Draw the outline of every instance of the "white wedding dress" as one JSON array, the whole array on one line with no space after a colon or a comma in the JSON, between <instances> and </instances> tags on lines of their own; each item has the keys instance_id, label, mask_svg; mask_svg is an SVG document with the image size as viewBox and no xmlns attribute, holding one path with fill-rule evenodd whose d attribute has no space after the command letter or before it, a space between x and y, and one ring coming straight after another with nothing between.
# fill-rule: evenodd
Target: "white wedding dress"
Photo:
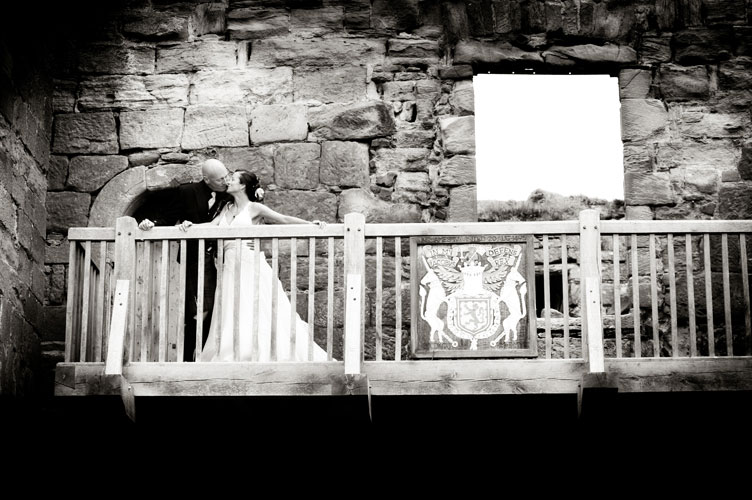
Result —
<instances>
[{"instance_id":1,"label":"white wedding dress","mask_svg":"<svg viewBox=\"0 0 752 500\"><path fill-rule=\"evenodd\" d=\"M309 360L309 335L308 324L295 313L295 353L291 356L291 304L279 280L272 284L272 270L261 251L259 262L260 273L258 289L254 270L255 262L255 251L251 247L254 240L241 240L239 253L234 239L226 239L223 246L224 264L221 268L221 282L217 284L216 297L209 334L198 361L235 361L233 354L233 329L239 317L239 361L327 361L327 353L313 341L313 354ZM250 214L250 204L232 219L226 206L220 214L219 227L245 227L255 225ZM277 294L276 355L272 358L271 354L272 310L272 292ZM257 340L254 346L254 302L257 289L259 296L258 305ZM240 278L240 292L239 311L235 311L235 287ZM236 258L241 258L239 277L236 273ZM217 338L219 329L219 347L217 351Z\"/></svg>"}]
</instances>

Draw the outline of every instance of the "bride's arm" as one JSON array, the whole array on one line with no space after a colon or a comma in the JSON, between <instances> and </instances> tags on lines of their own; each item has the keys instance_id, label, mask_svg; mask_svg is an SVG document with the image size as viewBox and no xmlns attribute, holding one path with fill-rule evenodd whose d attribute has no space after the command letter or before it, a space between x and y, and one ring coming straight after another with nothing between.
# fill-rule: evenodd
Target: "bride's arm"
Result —
<instances>
[{"instance_id":1,"label":"bride's arm","mask_svg":"<svg viewBox=\"0 0 752 500\"><path fill-rule=\"evenodd\" d=\"M184 221L180 224L178 226L182 231L186 231L189 227L202 227L217 226L221 218L228 209L228 205L225 205L220 212L212 221L204 223L194 223L190 221Z\"/></svg>"},{"instance_id":2,"label":"bride's arm","mask_svg":"<svg viewBox=\"0 0 752 500\"><path fill-rule=\"evenodd\" d=\"M312 221L309 221L296 217L279 213L273 210L265 205L257 203L254 203L255 207L258 211L259 215L264 217L265 220L280 224L316 224L321 227L325 226L325 222L316 220Z\"/></svg>"}]
</instances>

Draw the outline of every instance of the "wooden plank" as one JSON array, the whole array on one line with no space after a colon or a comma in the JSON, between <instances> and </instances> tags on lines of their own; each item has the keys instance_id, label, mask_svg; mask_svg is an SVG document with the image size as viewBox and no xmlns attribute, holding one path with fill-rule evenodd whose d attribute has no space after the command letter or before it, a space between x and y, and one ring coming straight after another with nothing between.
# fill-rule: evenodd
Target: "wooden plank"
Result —
<instances>
[{"instance_id":1,"label":"wooden plank","mask_svg":"<svg viewBox=\"0 0 752 500\"><path fill-rule=\"evenodd\" d=\"M578 234L578 224L576 220L565 221L507 222L474 222L452 223L406 223L390 224L370 223L366 225L366 237L371 238L380 236L384 237L435 236L455 236L501 234L516 235L561 233L572 234Z\"/></svg>"},{"instance_id":2,"label":"wooden plank","mask_svg":"<svg viewBox=\"0 0 752 500\"><path fill-rule=\"evenodd\" d=\"M724 299L724 316L725 324L726 352L726 356L733 356L733 337L731 313L731 299L728 254L728 234L724 233L721 235L722 243L722 272Z\"/></svg>"},{"instance_id":3,"label":"wooden plank","mask_svg":"<svg viewBox=\"0 0 752 500\"><path fill-rule=\"evenodd\" d=\"M597 277L585 277L586 317L585 315L588 332L588 359L591 373L605 372L604 357L601 307L600 288L600 283Z\"/></svg>"},{"instance_id":4,"label":"wooden plank","mask_svg":"<svg viewBox=\"0 0 752 500\"><path fill-rule=\"evenodd\" d=\"M614 303L615 329L616 357L619 358L623 357L622 346L621 304L621 297L620 291L621 287L620 266L620 257L619 252L620 238L618 234L613 234L612 239L613 252L612 255L613 273Z\"/></svg>"},{"instance_id":5,"label":"wooden plank","mask_svg":"<svg viewBox=\"0 0 752 500\"><path fill-rule=\"evenodd\" d=\"M651 310L653 341L653 357L660 357L659 319L658 312L657 287L656 251L655 240L655 234L650 233L648 237L649 239L649 252L648 256L650 267Z\"/></svg>"},{"instance_id":6,"label":"wooden plank","mask_svg":"<svg viewBox=\"0 0 752 500\"><path fill-rule=\"evenodd\" d=\"M168 245L169 249L169 255L168 259L169 263L168 294L167 303L168 301L167 342L167 362L177 362L177 338L182 335L182 323L178 323L178 304L180 280L179 275L179 264L176 259L178 254L179 241L170 240Z\"/></svg>"},{"instance_id":7,"label":"wooden plank","mask_svg":"<svg viewBox=\"0 0 752 500\"><path fill-rule=\"evenodd\" d=\"M179 262L178 285L178 294L176 299L177 305L177 316L176 320L177 328L177 352L176 354L177 362L182 363L184 360L185 343L184 336L193 332L185 332L185 304L187 277L187 271L186 258L182 257ZM187 243L185 239L180 239L179 255L183 256L187 256ZM200 350L201 346L197 346Z\"/></svg>"},{"instance_id":8,"label":"wooden plank","mask_svg":"<svg viewBox=\"0 0 752 500\"><path fill-rule=\"evenodd\" d=\"M111 318L115 291L115 284L113 279L114 273L114 268L109 261L105 268L105 276L106 280L105 287L104 305L102 341L102 346L101 361L105 361L109 337L109 326L111 322Z\"/></svg>"},{"instance_id":9,"label":"wooden plank","mask_svg":"<svg viewBox=\"0 0 752 500\"><path fill-rule=\"evenodd\" d=\"M706 233L703 240L704 246L704 258L705 280L706 304L707 334L708 338L709 356L715 356L715 346L713 316L712 283L712 274L710 260L710 235Z\"/></svg>"},{"instance_id":10,"label":"wooden plank","mask_svg":"<svg viewBox=\"0 0 752 500\"><path fill-rule=\"evenodd\" d=\"M151 315L150 328L151 351L153 360L158 361L161 355L160 342L160 309L161 305L160 296L160 278L161 263L160 259L162 242L154 242L155 246L151 254L153 271L148 278L151 284L150 287L150 309L149 314Z\"/></svg>"},{"instance_id":11,"label":"wooden plank","mask_svg":"<svg viewBox=\"0 0 752 500\"><path fill-rule=\"evenodd\" d=\"M344 253L344 271L346 279L345 334L345 375L360 374L360 365L363 361L364 355L364 324L361 318L364 318L365 274L365 215L357 213L345 214ZM357 306L357 312L353 309Z\"/></svg>"},{"instance_id":12,"label":"wooden plank","mask_svg":"<svg viewBox=\"0 0 752 500\"><path fill-rule=\"evenodd\" d=\"M709 233L739 233L752 231L752 220L735 220L731 221L711 220L608 220L602 222L602 233L634 234L667 233L690 233L694 234Z\"/></svg>"},{"instance_id":13,"label":"wooden plank","mask_svg":"<svg viewBox=\"0 0 752 500\"><path fill-rule=\"evenodd\" d=\"M240 361L240 315L241 301L240 303L242 268L242 250L243 240L237 238L234 243L235 245L235 254L234 271L232 276L233 284L233 318L232 333L233 345L232 350L233 354L232 359L236 361Z\"/></svg>"},{"instance_id":14,"label":"wooden plank","mask_svg":"<svg viewBox=\"0 0 752 500\"><path fill-rule=\"evenodd\" d=\"M257 225L244 227L194 226L188 232L184 232L173 226L158 226L148 231L144 231L139 234L139 240L152 240L171 239L176 240L184 238L190 240L205 239L209 240L220 239L233 240L237 238L250 239L257 237L265 239L299 237L324 237L328 236L337 237L342 237L344 228L343 224L329 224L323 228L312 224L272 224L268 225Z\"/></svg>"},{"instance_id":15,"label":"wooden plank","mask_svg":"<svg viewBox=\"0 0 752 500\"><path fill-rule=\"evenodd\" d=\"M74 324L75 304L75 299L77 284L77 271L76 248L77 243L72 240L69 244L68 276L67 281L66 316L65 341L65 362L74 362L73 353Z\"/></svg>"},{"instance_id":16,"label":"wooden plank","mask_svg":"<svg viewBox=\"0 0 752 500\"><path fill-rule=\"evenodd\" d=\"M271 325L270 360L274 362L277 358L277 346L276 341L278 325L278 296L276 286L278 286L278 271L279 249L279 242L278 238L272 238L272 277L271 281L274 288L272 292L271 303Z\"/></svg>"},{"instance_id":17,"label":"wooden plank","mask_svg":"<svg viewBox=\"0 0 752 500\"><path fill-rule=\"evenodd\" d=\"M551 305L550 298L550 287L549 246L548 235L542 235L543 259L544 298L544 310L545 332L545 357L549 360L552 356L551 318L550 309Z\"/></svg>"},{"instance_id":18,"label":"wooden plank","mask_svg":"<svg viewBox=\"0 0 752 500\"><path fill-rule=\"evenodd\" d=\"M95 241L108 241L113 242L115 241L116 229L112 227L97 228L91 227L77 227L68 229L67 238L69 242L90 240Z\"/></svg>"},{"instance_id":19,"label":"wooden plank","mask_svg":"<svg viewBox=\"0 0 752 500\"><path fill-rule=\"evenodd\" d=\"M395 237L394 241L395 265L395 361L401 360L402 340L402 308L401 285L402 260L401 241L401 237Z\"/></svg>"},{"instance_id":20,"label":"wooden plank","mask_svg":"<svg viewBox=\"0 0 752 500\"><path fill-rule=\"evenodd\" d=\"M203 322L198 319L203 317L204 305L205 267L201 263L202 261L200 257L206 254L206 243L204 239L200 239L198 242L197 254L199 258L197 267L196 310L195 332L186 332L195 336L194 344L195 348L194 360L199 360L203 347ZM218 327L217 331L221 331L221 295L221 286L223 263L223 241L217 240L216 242L217 264L217 287L216 291L214 312L217 316L216 320ZM219 352L217 339L217 350L214 352ZM219 340L219 334L215 337Z\"/></svg>"},{"instance_id":21,"label":"wooden plank","mask_svg":"<svg viewBox=\"0 0 752 500\"><path fill-rule=\"evenodd\" d=\"M167 352L168 306L168 278L170 265L169 264L169 241L163 239L161 249L160 277L159 296L160 300L158 332L159 338L159 361L163 362L167 361Z\"/></svg>"},{"instance_id":22,"label":"wooden plank","mask_svg":"<svg viewBox=\"0 0 752 500\"><path fill-rule=\"evenodd\" d=\"M675 261L673 235L670 232L667 237L668 262L670 309L671 334L672 352L672 357L679 357L678 327L677 306L676 280L675 271Z\"/></svg>"},{"instance_id":23,"label":"wooden plank","mask_svg":"<svg viewBox=\"0 0 752 500\"><path fill-rule=\"evenodd\" d=\"M259 329L260 291L260 280L261 244L259 238L254 238L254 260L253 283L253 300L252 335L251 359L254 361L259 361Z\"/></svg>"},{"instance_id":24,"label":"wooden plank","mask_svg":"<svg viewBox=\"0 0 752 500\"><path fill-rule=\"evenodd\" d=\"M105 287L107 271L107 241L101 241L100 246L99 259L100 277L97 284L96 301L96 307L95 311L96 323L94 339L94 361L98 362L103 360L103 339L104 335L105 301Z\"/></svg>"},{"instance_id":25,"label":"wooden plank","mask_svg":"<svg viewBox=\"0 0 752 500\"><path fill-rule=\"evenodd\" d=\"M144 232L139 230L135 219L131 217L121 217L116 220L115 231L115 255L114 259L115 265L114 273L116 282L119 280L130 280L134 284L136 277L136 267L135 262L136 246L135 241L137 234ZM135 344L136 336L133 327L135 323L135 301L131 292L128 298L127 308L128 312L128 319L126 325L126 329L125 350L124 359L131 360L131 356L135 351L131 344ZM132 285L131 289L136 288Z\"/></svg>"},{"instance_id":26,"label":"wooden plank","mask_svg":"<svg viewBox=\"0 0 752 500\"><path fill-rule=\"evenodd\" d=\"M88 329L89 325L90 297L91 277L91 241L88 240L83 243L84 249L84 253L82 269L83 274L81 319L80 336L80 361L94 361L88 357L88 341L89 333Z\"/></svg>"},{"instance_id":27,"label":"wooden plank","mask_svg":"<svg viewBox=\"0 0 752 500\"><path fill-rule=\"evenodd\" d=\"M633 314L634 346L635 358L641 358L641 331L640 310L639 287L639 268L637 242L637 235L632 233L630 246L632 261L632 274L633 282L632 286L633 294L633 302L632 306Z\"/></svg>"},{"instance_id":28,"label":"wooden plank","mask_svg":"<svg viewBox=\"0 0 752 500\"><path fill-rule=\"evenodd\" d=\"M690 344L690 357L697 357L696 315L694 288L693 275L694 271L693 266L693 254L692 235L686 232L685 237L685 241L687 288L688 313Z\"/></svg>"},{"instance_id":29,"label":"wooden plank","mask_svg":"<svg viewBox=\"0 0 752 500\"><path fill-rule=\"evenodd\" d=\"M569 323L570 319L569 310L569 294L568 271L568 264L567 237L564 233L560 235L561 243L562 279L562 288L563 292L562 296L563 322L564 352L564 359L570 359L570 334Z\"/></svg>"},{"instance_id":30,"label":"wooden plank","mask_svg":"<svg viewBox=\"0 0 752 500\"><path fill-rule=\"evenodd\" d=\"M328 266L327 301L327 359L331 360L333 356L333 326L334 294L334 238L329 237L328 240Z\"/></svg>"},{"instance_id":31,"label":"wooden plank","mask_svg":"<svg viewBox=\"0 0 752 500\"><path fill-rule=\"evenodd\" d=\"M308 307L307 312L308 334L308 347L307 360L312 361L313 357L315 338L315 279L316 257L316 247L315 249L316 238L312 237L308 239L309 243L308 253L309 257L308 271L309 269L308 292L307 303Z\"/></svg>"},{"instance_id":32,"label":"wooden plank","mask_svg":"<svg viewBox=\"0 0 752 500\"><path fill-rule=\"evenodd\" d=\"M375 316L376 352L375 360L379 361L383 359L383 327L382 323L383 307L383 237L376 237L376 293Z\"/></svg>"},{"instance_id":33,"label":"wooden plank","mask_svg":"<svg viewBox=\"0 0 752 500\"><path fill-rule=\"evenodd\" d=\"M107 375L118 375L122 374L124 352L128 310L128 300L130 284L130 280L117 280L112 318L110 329L107 357L104 372Z\"/></svg>"},{"instance_id":34,"label":"wooden plank","mask_svg":"<svg viewBox=\"0 0 752 500\"><path fill-rule=\"evenodd\" d=\"M744 307L745 305L745 334L747 338L748 351L747 355L752 354L751 349L752 351L752 326L750 304L749 277L747 250L746 247L746 234L739 234L740 242L740 256L742 280Z\"/></svg>"},{"instance_id":35,"label":"wooden plank","mask_svg":"<svg viewBox=\"0 0 752 500\"><path fill-rule=\"evenodd\" d=\"M580 265L581 283L584 294L582 305L586 308L583 317L583 355L586 361L591 363L589 371L593 373L602 372L603 346L601 315L600 285L601 281L600 270L600 223L598 211L591 209L580 211L579 225L580 229ZM591 360L592 355L596 357ZM597 307L597 311L592 309Z\"/></svg>"},{"instance_id":36,"label":"wooden plank","mask_svg":"<svg viewBox=\"0 0 752 500\"><path fill-rule=\"evenodd\" d=\"M290 335L290 346L291 359L296 359L297 331L297 238L291 238L290 241L290 318L290 326L291 330Z\"/></svg>"},{"instance_id":37,"label":"wooden plank","mask_svg":"<svg viewBox=\"0 0 752 500\"><path fill-rule=\"evenodd\" d=\"M134 323L132 328L140 333L134 335L136 338L136 348L133 361L149 361L148 354L149 356L148 347L150 343L150 337L147 330L148 318L148 312L151 308L149 299L152 293L146 291L151 282L147 277L151 272L151 242L136 242L136 279L133 284L134 308Z\"/></svg>"}]
</instances>

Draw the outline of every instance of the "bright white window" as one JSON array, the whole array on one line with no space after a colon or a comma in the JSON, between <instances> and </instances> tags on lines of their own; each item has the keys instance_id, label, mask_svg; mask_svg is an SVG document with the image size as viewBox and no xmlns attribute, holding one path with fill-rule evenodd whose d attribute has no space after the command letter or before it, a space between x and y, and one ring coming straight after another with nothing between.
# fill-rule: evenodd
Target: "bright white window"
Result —
<instances>
[{"instance_id":1,"label":"bright white window","mask_svg":"<svg viewBox=\"0 0 752 500\"><path fill-rule=\"evenodd\" d=\"M623 199L623 149L621 141L619 89L617 78L601 75L480 74L474 77L477 193L478 200L523 201L536 189L568 196L579 195L608 200Z\"/></svg>"}]
</instances>

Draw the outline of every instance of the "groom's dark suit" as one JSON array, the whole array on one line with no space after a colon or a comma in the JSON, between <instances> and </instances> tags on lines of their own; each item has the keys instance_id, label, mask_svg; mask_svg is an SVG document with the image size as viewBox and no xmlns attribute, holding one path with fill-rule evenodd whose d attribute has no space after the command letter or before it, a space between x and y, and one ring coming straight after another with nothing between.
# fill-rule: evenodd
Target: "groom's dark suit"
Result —
<instances>
[{"instance_id":1,"label":"groom's dark suit","mask_svg":"<svg viewBox=\"0 0 752 500\"><path fill-rule=\"evenodd\" d=\"M225 193L217 192L213 206L209 208L212 191L204 181L187 184L166 191L166 199L161 208L160 213L151 218L155 225L173 225L186 220L196 223L203 223L211 221L221 209L230 197ZM197 295L198 245L196 240L188 240L187 247L184 347L184 361L193 361L196 336ZM213 242L207 241L206 253L201 260L204 264L204 294L203 309L205 313L203 324L203 340L207 337L212 314L216 281L216 270L213 260Z\"/></svg>"}]
</instances>

